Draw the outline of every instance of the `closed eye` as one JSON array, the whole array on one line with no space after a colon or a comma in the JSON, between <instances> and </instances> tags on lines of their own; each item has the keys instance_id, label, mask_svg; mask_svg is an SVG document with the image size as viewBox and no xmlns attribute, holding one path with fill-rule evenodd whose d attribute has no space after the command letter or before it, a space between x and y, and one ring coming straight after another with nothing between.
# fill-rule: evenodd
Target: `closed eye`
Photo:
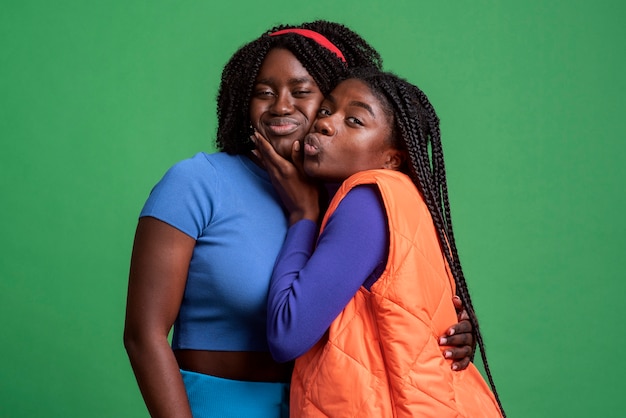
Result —
<instances>
[{"instance_id":1,"label":"closed eye","mask_svg":"<svg viewBox=\"0 0 626 418\"><path fill-rule=\"evenodd\" d=\"M295 97L303 97L308 95L312 93L312 91L308 90L299 90L294 92L291 94Z\"/></svg>"},{"instance_id":2,"label":"closed eye","mask_svg":"<svg viewBox=\"0 0 626 418\"><path fill-rule=\"evenodd\" d=\"M254 92L254 96L257 97L261 98L266 97L272 97L276 94L273 91L264 89L262 90L257 90Z\"/></svg>"}]
</instances>

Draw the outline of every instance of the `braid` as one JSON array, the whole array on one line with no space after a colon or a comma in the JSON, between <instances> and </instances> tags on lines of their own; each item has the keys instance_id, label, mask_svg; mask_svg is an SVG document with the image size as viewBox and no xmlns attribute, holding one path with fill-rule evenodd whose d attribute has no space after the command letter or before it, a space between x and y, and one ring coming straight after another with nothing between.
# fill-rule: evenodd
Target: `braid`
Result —
<instances>
[{"instance_id":1,"label":"braid","mask_svg":"<svg viewBox=\"0 0 626 418\"><path fill-rule=\"evenodd\" d=\"M489 366L486 355L484 342L465 278L462 270L453 232L442 144L438 117L426 94L416 86L390 73L384 73L371 69L356 69L351 72L349 77L358 79L367 84L374 95L379 98L383 107L388 108L387 112L393 115L392 145L399 149L404 149L408 155L408 166L404 169L422 195L433 220L441 247L456 284L457 293L462 301L474 330L486 374L503 416L505 416Z\"/></svg>"},{"instance_id":2,"label":"braid","mask_svg":"<svg viewBox=\"0 0 626 418\"><path fill-rule=\"evenodd\" d=\"M284 48L293 53L317 84L322 94L326 95L333 89L340 79L345 77L349 67L369 67L382 68L382 60L378 52L361 37L346 26L332 22L320 20L299 25L283 25L272 28L256 39L239 48L224 67L217 97L217 111L218 125L216 143L218 149L231 154L243 154L255 148L249 139L253 129L250 125L249 110L253 86L262 64L269 51L274 48ZM339 48L346 60L345 64L335 54L313 40L297 34L287 34L271 37L270 33L289 28L299 28L312 30L321 34Z\"/></svg>"}]
</instances>

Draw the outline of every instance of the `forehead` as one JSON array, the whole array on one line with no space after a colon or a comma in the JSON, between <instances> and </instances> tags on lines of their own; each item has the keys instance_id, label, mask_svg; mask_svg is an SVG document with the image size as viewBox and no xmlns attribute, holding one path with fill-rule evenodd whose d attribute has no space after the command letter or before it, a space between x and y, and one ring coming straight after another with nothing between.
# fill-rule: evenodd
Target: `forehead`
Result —
<instances>
[{"instance_id":1,"label":"forehead","mask_svg":"<svg viewBox=\"0 0 626 418\"><path fill-rule=\"evenodd\" d=\"M290 80L309 81L314 82L312 77L296 57L289 50L282 48L273 48L267 54L262 64L256 79L257 82L264 82L282 80Z\"/></svg>"},{"instance_id":2,"label":"forehead","mask_svg":"<svg viewBox=\"0 0 626 418\"><path fill-rule=\"evenodd\" d=\"M340 102L345 105L360 105L364 104L373 109L377 109L382 112L383 106L380 99L375 95L367 84L357 79L349 79L341 82L337 86L330 94L330 99L336 102Z\"/></svg>"}]
</instances>

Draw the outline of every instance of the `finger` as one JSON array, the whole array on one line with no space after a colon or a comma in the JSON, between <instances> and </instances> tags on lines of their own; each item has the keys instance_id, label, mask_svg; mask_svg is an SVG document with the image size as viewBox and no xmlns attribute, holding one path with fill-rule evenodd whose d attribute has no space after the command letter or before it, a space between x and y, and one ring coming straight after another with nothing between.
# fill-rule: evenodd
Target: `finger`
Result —
<instances>
[{"instance_id":1,"label":"finger","mask_svg":"<svg viewBox=\"0 0 626 418\"><path fill-rule=\"evenodd\" d=\"M253 135L260 140L262 140L269 143L270 141L266 139L262 133L255 129L253 133Z\"/></svg>"},{"instance_id":2,"label":"finger","mask_svg":"<svg viewBox=\"0 0 626 418\"><path fill-rule=\"evenodd\" d=\"M251 152L255 157L261 161L262 164L263 162L263 157L261 153L258 149L252 149Z\"/></svg>"},{"instance_id":3,"label":"finger","mask_svg":"<svg viewBox=\"0 0 626 418\"><path fill-rule=\"evenodd\" d=\"M253 136L253 141L262 157L261 159L266 169L276 175L282 175L286 170L289 171L290 164L278 154L269 141L267 141L259 132L255 132Z\"/></svg>"},{"instance_id":4,"label":"finger","mask_svg":"<svg viewBox=\"0 0 626 418\"><path fill-rule=\"evenodd\" d=\"M291 154L291 160L294 165L299 168L302 166L302 161L300 150L301 146L300 142L296 140L292 145Z\"/></svg>"},{"instance_id":5,"label":"finger","mask_svg":"<svg viewBox=\"0 0 626 418\"><path fill-rule=\"evenodd\" d=\"M472 346L474 342L474 336L470 333L460 333L462 334L457 334L450 336L443 336L439 338L440 345L450 346L457 347Z\"/></svg>"},{"instance_id":6,"label":"finger","mask_svg":"<svg viewBox=\"0 0 626 418\"><path fill-rule=\"evenodd\" d=\"M463 304L460 298L460 297L455 295L452 300L456 311L458 312L464 309L463 306Z\"/></svg>"},{"instance_id":7,"label":"finger","mask_svg":"<svg viewBox=\"0 0 626 418\"><path fill-rule=\"evenodd\" d=\"M461 321L469 320L469 316L466 310L465 309L461 310L463 311L457 312L457 318L460 322Z\"/></svg>"},{"instance_id":8,"label":"finger","mask_svg":"<svg viewBox=\"0 0 626 418\"><path fill-rule=\"evenodd\" d=\"M268 152L266 142L253 134L250 137L256 148L251 151L253 155L257 157L260 163L268 172L271 168L272 164L271 158L268 157Z\"/></svg>"},{"instance_id":9,"label":"finger","mask_svg":"<svg viewBox=\"0 0 626 418\"><path fill-rule=\"evenodd\" d=\"M259 133L255 131L251 138L255 144L256 148L265 156L269 153L270 153L272 148L270 143Z\"/></svg>"},{"instance_id":10,"label":"finger","mask_svg":"<svg viewBox=\"0 0 626 418\"><path fill-rule=\"evenodd\" d=\"M449 336L458 334L467 333L472 333L473 328L471 322L468 320L462 320L456 324L452 326L447 330L445 335Z\"/></svg>"},{"instance_id":11,"label":"finger","mask_svg":"<svg viewBox=\"0 0 626 418\"><path fill-rule=\"evenodd\" d=\"M473 351L471 346L464 346L460 347L451 347L447 348L444 352L444 358L451 359L455 361L460 361L466 358L470 358Z\"/></svg>"},{"instance_id":12,"label":"finger","mask_svg":"<svg viewBox=\"0 0 626 418\"><path fill-rule=\"evenodd\" d=\"M463 359L453 362L451 366L453 370L458 371L466 369L470 363L470 359L471 358L467 357Z\"/></svg>"},{"instance_id":13,"label":"finger","mask_svg":"<svg viewBox=\"0 0 626 418\"><path fill-rule=\"evenodd\" d=\"M463 305L462 301L459 297L455 295L452 299L457 315L458 320L460 321L469 319L469 316Z\"/></svg>"}]
</instances>

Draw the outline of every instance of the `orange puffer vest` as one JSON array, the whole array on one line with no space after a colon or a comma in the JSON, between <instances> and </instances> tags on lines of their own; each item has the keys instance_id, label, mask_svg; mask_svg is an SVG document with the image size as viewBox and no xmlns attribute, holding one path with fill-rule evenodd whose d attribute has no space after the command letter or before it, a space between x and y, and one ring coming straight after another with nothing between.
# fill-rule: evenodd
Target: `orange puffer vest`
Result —
<instances>
[{"instance_id":1,"label":"orange puffer vest","mask_svg":"<svg viewBox=\"0 0 626 418\"><path fill-rule=\"evenodd\" d=\"M362 287L331 325L326 335L307 353L296 360L291 387L291 417L438 417L502 417L491 391L473 364L461 372L451 371L451 361L444 359L438 340L448 326L458 321L452 301L455 285L444 258L430 214L419 192L406 175L392 170L372 170L355 174L345 181L333 199L322 223L322 228L349 190L360 184L377 184L386 208L390 233L390 247L386 269L369 291Z\"/></svg>"}]
</instances>

